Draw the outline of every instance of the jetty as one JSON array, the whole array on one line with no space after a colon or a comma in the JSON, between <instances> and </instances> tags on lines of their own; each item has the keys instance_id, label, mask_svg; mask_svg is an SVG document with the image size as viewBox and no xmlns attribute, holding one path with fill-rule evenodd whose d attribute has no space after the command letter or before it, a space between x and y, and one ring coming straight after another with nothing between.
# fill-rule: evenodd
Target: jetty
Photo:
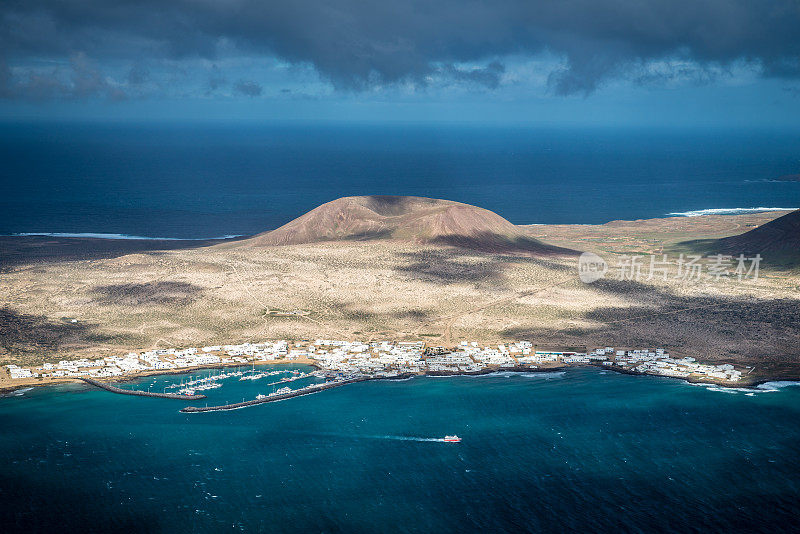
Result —
<instances>
[{"instance_id":1,"label":"jetty","mask_svg":"<svg viewBox=\"0 0 800 534\"><path fill-rule=\"evenodd\" d=\"M91 378L79 377L79 379L89 384L108 391L119 394L138 396L175 399L186 400L199 400L207 397L201 394L189 395L173 393L163 393L135 390L123 389Z\"/></svg>"},{"instance_id":2,"label":"jetty","mask_svg":"<svg viewBox=\"0 0 800 534\"><path fill-rule=\"evenodd\" d=\"M192 413L233 410L261 404L283 400L315 393L345 385L363 381L370 380L372 377L364 376L360 376L355 378L327 382L323 384L314 385L294 390L290 392L279 394L275 394L247 401L223 405L200 407L189 406L179 410L184 413Z\"/></svg>"}]
</instances>

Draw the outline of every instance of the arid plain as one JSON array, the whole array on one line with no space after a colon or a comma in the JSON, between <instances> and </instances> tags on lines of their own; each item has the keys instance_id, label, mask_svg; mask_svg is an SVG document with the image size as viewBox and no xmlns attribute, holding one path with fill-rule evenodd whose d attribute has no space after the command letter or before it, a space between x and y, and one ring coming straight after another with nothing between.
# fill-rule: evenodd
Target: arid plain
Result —
<instances>
[{"instance_id":1,"label":"arid plain","mask_svg":"<svg viewBox=\"0 0 800 534\"><path fill-rule=\"evenodd\" d=\"M541 347L665 347L675 354L715 362L732 362L754 366L753 377L800 378L800 276L794 267L762 265L757 279L679 280L673 267L667 280L659 276L638 280L618 280L615 265L626 255L667 254L672 261L692 247L688 243L737 235L767 223L787 212L671 218L589 225L515 226L489 211L441 205L381 208L363 231L364 214L347 204L328 209L322 222L338 230L319 237L313 217L295 220L292 232L262 234L250 239L207 244L81 240L42 237L2 238L2 262L0 337L2 363L28 364L70 356L95 356L155 348L196 346L270 339L375 339L424 340L434 345L450 346L463 339L487 343L526 339ZM569 251L593 251L604 257L610 266L606 278L587 285L578 278L577 254Z\"/></svg>"}]
</instances>

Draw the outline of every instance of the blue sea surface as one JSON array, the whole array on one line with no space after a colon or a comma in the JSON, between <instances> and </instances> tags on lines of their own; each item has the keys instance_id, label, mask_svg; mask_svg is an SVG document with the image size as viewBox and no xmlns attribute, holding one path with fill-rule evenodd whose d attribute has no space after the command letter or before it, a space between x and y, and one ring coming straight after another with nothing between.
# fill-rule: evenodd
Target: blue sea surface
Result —
<instances>
[{"instance_id":1,"label":"blue sea surface","mask_svg":"<svg viewBox=\"0 0 800 534\"><path fill-rule=\"evenodd\" d=\"M227 412L180 414L184 401L126 396L78 385L39 388L0 399L0 514L3 532L474 532L791 532L800 518L800 386L753 392L692 385L677 380L623 375L603 370L574 369L554 372L362 382L299 398ZM221 389L207 391L210 405L266 393L268 379L248 383L228 378ZM178 375L147 378L123 386L157 391L188 377ZM429 440L456 433L464 440L456 445Z\"/></svg>"},{"instance_id":2,"label":"blue sea surface","mask_svg":"<svg viewBox=\"0 0 800 534\"><path fill-rule=\"evenodd\" d=\"M0 124L0 211L0 233L100 233L150 237L199 238L253 234L274 228L329 200L348 195L414 195L462 201L494 211L515 223L603 223L611 220L662 217L671 213L723 208L800 207L800 181L778 181L781 176L800 173L800 133L755 131L681 131L410 125L285 124L281 125L225 124L7 124Z\"/></svg>"}]
</instances>

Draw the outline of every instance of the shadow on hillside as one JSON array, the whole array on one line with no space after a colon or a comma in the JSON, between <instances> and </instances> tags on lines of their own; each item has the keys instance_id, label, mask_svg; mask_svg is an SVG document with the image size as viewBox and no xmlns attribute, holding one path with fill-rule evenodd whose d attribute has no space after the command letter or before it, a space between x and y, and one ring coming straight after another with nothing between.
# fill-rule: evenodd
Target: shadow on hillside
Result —
<instances>
[{"instance_id":1,"label":"shadow on hillside","mask_svg":"<svg viewBox=\"0 0 800 534\"><path fill-rule=\"evenodd\" d=\"M416 252L404 252L397 254L403 261L394 270L408 275L416 280L440 284L475 283L496 283L503 278L504 262L495 256L485 256L479 261L466 261L460 258L466 255L443 250L424 249Z\"/></svg>"},{"instance_id":2,"label":"shadow on hillside","mask_svg":"<svg viewBox=\"0 0 800 534\"><path fill-rule=\"evenodd\" d=\"M481 253L460 248L436 249L427 248L418 251L397 253L397 257L401 260L394 269L396 272L403 273L417 280L438 284L481 283L501 284L504 276L504 271L512 264L527 264L562 273L576 268L550 259L536 257Z\"/></svg>"},{"instance_id":3,"label":"shadow on hillside","mask_svg":"<svg viewBox=\"0 0 800 534\"><path fill-rule=\"evenodd\" d=\"M363 241L384 239L388 239L392 237L392 232L386 228L381 230L367 231L356 233L340 238L333 239L333 241L343 240L346 241Z\"/></svg>"},{"instance_id":4,"label":"shadow on hillside","mask_svg":"<svg viewBox=\"0 0 800 534\"><path fill-rule=\"evenodd\" d=\"M337 315L349 321L364 323L370 322L375 323L383 323L390 320L402 319L416 321L425 321L429 319L430 315L428 311L418 308L403 308L393 309L386 311L373 311L366 309L363 305L358 302L344 302L336 300L328 302L326 306L327 310L326 314L330 314Z\"/></svg>"},{"instance_id":5,"label":"shadow on hillside","mask_svg":"<svg viewBox=\"0 0 800 534\"><path fill-rule=\"evenodd\" d=\"M68 318L61 321L51 321L44 316L40 316L20 313L9 307L2 307L0 311L0 346L9 353L28 352L49 352L57 350L63 343L83 343L87 337L93 335L96 325L89 325L82 322L73 323Z\"/></svg>"},{"instance_id":6,"label":"shadow on hillside","mask_svg":"<svg viewBox=\"0 0 800 534\"><path fill-rule=\"evenodd\" d=\"M424 202L428 200L430 204L436 204L437 201L430 199L408 199L410 197L398 196L374 195L366 198L365 204L367 208L382 216L398 216L409 212L409 204L416 202Z\"/></svg>"},{"instance_id":7,"label":"shadow on hillside","mask_svg":"<svg viewBox=\"0 0 800 534\"><path fill-rule=\"evenodd\" d=\"M718 254L731 255L735 260L741 253L749 258L759 254L762 258L760 263L762 267L779 271L796 270L800 267L800 253L796 250L791 249L781 250L758 250L758 245L740 246L729 238L721 239L703 239L683 241L673 245L666 251L673 255L684 254L699 255L705 257ZM742 236L732 236L737 239Z\"/></svg>"},{"instance_id":8,"label":"shadow on hillside","mask_svg":"<svg viewBox=\"0 0 800 534\"><path fill-rule=\"evenodd\" d=\"M546 256L571 256L581 254L577 251L545 244L535 239L523 236L511 238L502 235L488 232L474 236L447 235L434 238L430 243L492 253L513 253L534 254Z\"/></svg>"},{"instance_id":9,"label":"shadow on hillside","mask_svg":"<svg viewBox=\"0 0 800 534\"><path fill-rule=\"evenodd\" d=\"M558 344L573 344L582 343L598 346L646 347L662 347L675 350L678 354L694 356L703 360L736 360L781 363L791 362L800 372L800 354L796 351L800 343L800 302L793 299L698 295L694 296L676 295L662 289L631 281L604 280L591 285L602 292L637 302L628 306L603 306L575 315L574 320L596 322L596 326L569 325L569 320L564 326L552 328L539 325L522 326L503 330L501 335L516 339L539 339ZM602 297L598 297L597 305L602 303Z\"/></svg>"},{"instance_id":10,"label":"shadow on hillside","mask_svg":"<svg viewBox=\"0 0 800 534\"><path fill-rule=\"evenodd\" d=\"M96 297L96 301L103 304L125 305L134 306L151 304L180 306L190 304L202 293L203 288L186 282L170 281L157 281L159 282L115 284L96 287L92 291Z\"/></svg>"},{"instance_id":11,"label":"shadow on hillside","mask_svg":"<svg viewBox=\"0 0 800 534\"><path fill-rule=\"evenodd\" d=\"M407 309L393 310L389 312L375 312L356 307L358 306L349 305L340 309L341 314L343 318L350 322L363 324L374 323L384 324L390 320L409 320L419 322L424 322L430 317L429 313L423 310L417 309Z\"/></svg>"},{"instance_id":12,"label":"shadow on hillside","mask_svg":"<svg viewBox=\"0 0 800 534\"><path fill-rule=\"evenodd\" d=\"M2 236L0 240L0 273L13 268L41 263L54 263L68 261L98 260L115 258L129 254L200 248L226 242L232 242L240 239L197 241L114 239L72 238L37 236Z\"/></svg>"},{"instance_id":13,"label":"shadow on hillside","mask_svg":"<svg viewBox=\"0 0 800 534\"><path fill-rule=\"evenodd\" d=\"M694 254L703 256L711 254L715 251L715 244L719 241L715 239L696 239L694 240L681 241L665 247L665 251L674 254L678 254L682 253L687 254Z\"/></svg>"},{"instance_id":14,"label":"shadow on hillside","mask_svg":"<svg viewBox=\"0 0 800 534\"><path fill-rule=\"evenodd\" d=\"M366 332L376 332L395 327L397 320L407 325L412 324L421 325L430 321L433 316L429 310L416 307L395 307L387 309L376 309L375 303L363 303L359 301L345 301L333 298L325 298L317 301L311 310L310 318L325 324L334 323L345 323L358 334ZM276 325L283 321L291 321L297 318L282 316L269 317Z\"/></svg>"}]
</instances>

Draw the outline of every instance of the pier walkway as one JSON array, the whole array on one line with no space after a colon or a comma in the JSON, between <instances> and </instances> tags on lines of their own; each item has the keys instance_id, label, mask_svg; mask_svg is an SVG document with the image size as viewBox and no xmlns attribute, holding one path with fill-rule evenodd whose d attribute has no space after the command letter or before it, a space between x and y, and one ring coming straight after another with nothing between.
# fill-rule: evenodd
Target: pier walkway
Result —
<instances>
[{"instance_id":1,"label":"pier walkway","mask_svg":"<svg viewBox=\"0 0 800 534\"><path fill-rule=\"evenodd\" d=\"M114 393L137 396L175 399L186 400L199 400L207 397L201 394L191 395L187 395L172 393L161 393L135 390L123 389L91 378L79 377L79 379L89 384Z\"/></svg>"},{"instance_id":2,"label":"pier walkway","mask_svg":"<svg viewBox=\"0 0 800 534\"><path fill-rule=\"evenodd\" d=\"M352 379L330 382L318 385L295 390L291 392L278 395L269 396L265 398L224 405L200 407L186 407L180 410L182 413L191 413L232 410L270 402L278 401L310 394L345 385L363 381L370 380L370 377L360 377Z\"/></svg>"}]
</instances>

